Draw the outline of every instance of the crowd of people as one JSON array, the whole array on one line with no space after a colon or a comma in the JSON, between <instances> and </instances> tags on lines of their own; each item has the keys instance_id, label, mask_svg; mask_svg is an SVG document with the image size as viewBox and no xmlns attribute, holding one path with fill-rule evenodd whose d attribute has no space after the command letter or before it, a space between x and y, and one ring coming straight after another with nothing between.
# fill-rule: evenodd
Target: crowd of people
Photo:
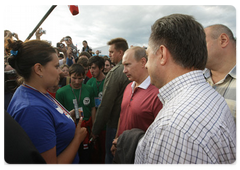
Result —
<instances>
[{"instance_id":1,"label":"crowd of people","mask_svg":"<svg viewBox=\"0 0 240 170\"><path fill-rule=\"evenodd\" d=\"M110 164L114 163L123 164L135 163L140 164L154 164L158 163L167 164L229 164L236 161L236 41L231 30L223 24L212 25L205 28L192 17L188 15L178 14L173 14L159 19L152 25L147 49L139 46L134 46L129 48L127 40L123 38L116 38L109 40L109 58L100 56L92 51L85 39L83 43L83 47L81 53L74 45L70 36L63 37L55 47L45 41L39 40L43 32L36 31L36 39L23 42L18 39L18 34L5 30L4 34L5 64L5 83L5 123L5 161L9 163L51 163Z\"/></svg>"}]
</instances>

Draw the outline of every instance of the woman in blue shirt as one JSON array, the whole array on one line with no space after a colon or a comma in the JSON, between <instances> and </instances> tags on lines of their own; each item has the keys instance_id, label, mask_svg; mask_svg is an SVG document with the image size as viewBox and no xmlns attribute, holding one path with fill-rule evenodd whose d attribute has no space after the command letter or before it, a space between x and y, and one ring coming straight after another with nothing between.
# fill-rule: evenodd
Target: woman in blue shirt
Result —
<instances>
[{"instance_id":1,"label":"woman in blue shirt","mask_svg":"<svg viewBox=\"0 0 240 170\"><path fill-rule=\"evenodd\" d=\"M19 41L14 42L10 41L8 45L11 50L11 56L9 59L9 63L17 72L24 79L24 83L17 89L10 103L7 111L22 127L26 132L33 143L47 163L79 163L77 152L81 142L83 141L87 133L86 129L81 127L81 118L76 128L73 118L74 111L69 112L55 99L47 92L49 88L58 84L60 77L61 69L60 71L58 57L51 45L46 42L38 40L33 40L25 42Z\"/></svg>"}]
</instances>

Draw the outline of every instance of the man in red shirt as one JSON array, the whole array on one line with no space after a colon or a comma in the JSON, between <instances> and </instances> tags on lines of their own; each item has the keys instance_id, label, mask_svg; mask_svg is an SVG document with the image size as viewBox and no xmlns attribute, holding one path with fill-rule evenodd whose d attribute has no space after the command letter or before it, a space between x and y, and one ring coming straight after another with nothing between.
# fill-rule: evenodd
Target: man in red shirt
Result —
<instances>
[{"instance_id":1,"label":"man in red shirt","mask_svg":"<svg viewBox=\"0 0 240 170\"><path fill-rule=\"evenodd\" d=\"M128 84L124 92L121 107L121 111L118 126L118 130L116 134L116 139L114 139L113 144L111 150L114 156L116 150L118 137L126 130L129 130L133 128L137 128L146 131L147 129L154 120L158 113L162 107L162 104L157 96L159 92L157 88L150 84L150 77L146 68L144 67L147 62L147 57L145 49L141 47L136 46L131 48L126 51L123 57L122 64L125 66L123 71L132 83Z\"/></svg>"}]
</instances>

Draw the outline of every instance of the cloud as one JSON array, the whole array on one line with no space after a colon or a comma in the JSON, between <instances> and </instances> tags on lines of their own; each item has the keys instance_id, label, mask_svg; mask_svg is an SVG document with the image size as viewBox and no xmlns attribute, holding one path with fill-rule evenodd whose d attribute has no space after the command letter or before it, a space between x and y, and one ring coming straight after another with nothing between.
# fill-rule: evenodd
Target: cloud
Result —
<instances>
[{"instance_id":1,"label":"cloud","mask_svg":"<svg viewBox=\"0 0 240 170\"><path fill-rule=\"evenodd\" d=\"M79 5L79 14L75 16L72 16L67 5L58 5L42 25L43 29L47 29L47 34L42 36L42 39L46 39L52 41L54 46L63 37L68 35L72 37L74 44L77 44L79 49L81 49L83 40L87 40L89 45L93 48L104 46L113 38L122 37L126 39L129 45L134 45L147 46L148 40L151 30L151 26L158 18L175 13L179 13L191 15L205 27L212 24L217 24L219 23L227 25L233 32L236 36L236 10L234 6L226 5L213 6L193 5ZM51 6L44 5L24 6L15 6L11 5L11 13L8 12L9 6L4 7L5 13L9 13L4 18L4 26L8 29L18 33L20 38L24 40Z\"/></svg>"}]
</instances>

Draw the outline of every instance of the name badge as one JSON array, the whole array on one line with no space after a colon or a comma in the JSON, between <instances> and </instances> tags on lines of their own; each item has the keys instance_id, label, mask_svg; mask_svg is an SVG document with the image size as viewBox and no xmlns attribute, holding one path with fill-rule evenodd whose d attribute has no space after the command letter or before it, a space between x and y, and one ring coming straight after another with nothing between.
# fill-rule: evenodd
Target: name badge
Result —
<instances>
[{"instance_id":1,"label":"name badge","mask_svg":"<svg viewBox=\"0 0 240 170\"><path fill-rule=\"evenodd\" d=\"M81 107L79 107L78 110L79 111L81 116L84 118L83 108Z\"/></svg>"},{"instance_id":2,"label":"name badge","mask_svg":"<svg viewBox=\"0 0 240 170\"><path fill-rule=\"evenodd\" d=\"M99 107L100 103L101 103L101 99L98 97L96 97L94 98L95 102L95 107Z\"/></svg>"}]
</instances>

